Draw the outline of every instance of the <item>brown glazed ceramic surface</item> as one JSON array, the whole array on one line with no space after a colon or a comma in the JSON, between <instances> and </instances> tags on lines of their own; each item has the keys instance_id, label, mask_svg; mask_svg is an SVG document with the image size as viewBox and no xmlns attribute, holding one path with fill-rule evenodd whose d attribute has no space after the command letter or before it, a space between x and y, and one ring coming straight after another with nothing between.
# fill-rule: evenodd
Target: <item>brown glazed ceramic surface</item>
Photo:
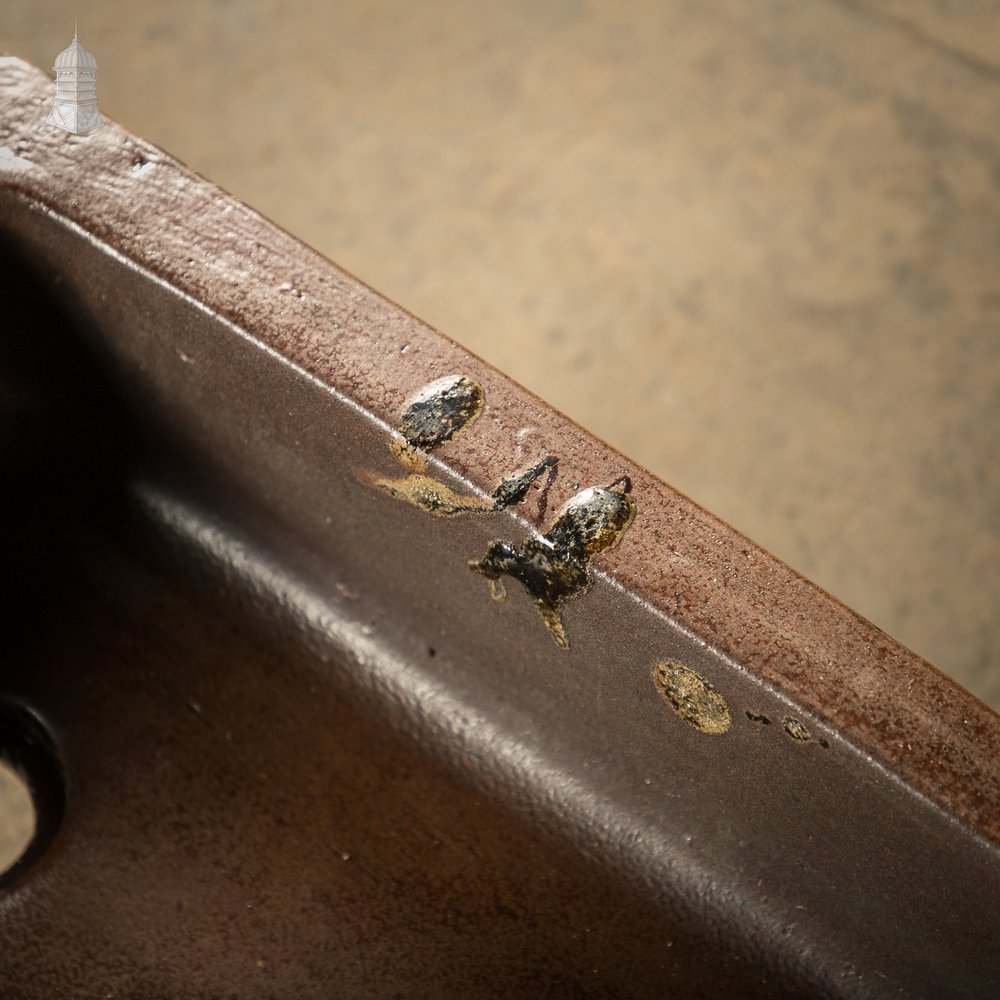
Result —
<instances>
[{"instance_id":1,"label":"brown glazed ceramic surface","mask_svg":"<svg viewBox=\"0 0 1000 1000\"><path fill-rule=\"evenodd\" d=\"M0 980L8 997L423 996L990 996L1000 976L995 903L1000 893L1000 719L944 676L705 511L165 154L113 125L79 138L44 125L50 83L37 69L0 58L0 214L5 239L0 434L6 478L2 751L20 761L38 795L41 830L34 850L0 885ZM429 384L459 374L482 391L462 398L412 447L395 433ZM479 498L478 509L431 517L426 491ZM383 485L422 476L408 500ZM570 596L536 600L555 576Z\"/></svg>"}]
</instances>

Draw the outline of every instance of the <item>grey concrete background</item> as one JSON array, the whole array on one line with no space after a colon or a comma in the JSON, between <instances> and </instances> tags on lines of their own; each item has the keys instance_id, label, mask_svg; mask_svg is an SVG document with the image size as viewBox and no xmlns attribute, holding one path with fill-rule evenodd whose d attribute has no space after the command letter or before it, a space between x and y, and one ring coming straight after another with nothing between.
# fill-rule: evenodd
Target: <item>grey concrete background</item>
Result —
<instances>
[{"instance_id":1,"label":"grey concrete background","mask_svg":"<svg viewBox=\"0 0 1000 1000\"><path fill-rule=\"evenodd\" d=\"M54 3L8 0L0 9L0 47L46 68L70 40L77 13L82 41L98 56L101 110L169 151L486 359L774 552L995 706L1000 708L1000 470L996 446L1000 400L1000 2L977 0L637 0L631 2L391 0L282 4L274 0Z\"/></svg>"}]
</instances>

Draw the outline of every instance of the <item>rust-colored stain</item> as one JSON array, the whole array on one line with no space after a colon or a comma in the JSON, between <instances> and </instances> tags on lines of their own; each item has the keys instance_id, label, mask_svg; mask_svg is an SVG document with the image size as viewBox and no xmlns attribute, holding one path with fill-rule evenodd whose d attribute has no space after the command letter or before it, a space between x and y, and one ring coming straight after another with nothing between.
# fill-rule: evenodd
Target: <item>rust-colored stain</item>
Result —
<instances>
[{"instance_id":1,"label":"rust-colored stain","mask_svg":"<svg viewBox=\"0 0 1000 1000\"><path fill-rule=\"evenodd\" d=\"M616 545L634 518L636 506L630 495L631 483L627 477L607 487L592 487L579 492L565 505L551 530L541 537L529 537L519 545L494 540L481 560L470 561L470 568L490 580L492 596L498 600L506 599L500 576L507 575L521 583L531 596L553 638L561 648L568 648L569 644L560 612L562 604L586 591L591 583L589 564L595 555Z\"/></svg>"},{"instance_id":2,"label":"rust-colored stain","mask_svg":"<svg viewBox=\"0 0 1000 1000\"><path fill-rule=\"evenodd\" d=\"M667 660L655 664L652 671L653 682L660 695L678 716L703 733L716 735L726 733L731 727L732 719L726 700L709 681L691 668L676 662Z\"/></svg>"}]
</instances>

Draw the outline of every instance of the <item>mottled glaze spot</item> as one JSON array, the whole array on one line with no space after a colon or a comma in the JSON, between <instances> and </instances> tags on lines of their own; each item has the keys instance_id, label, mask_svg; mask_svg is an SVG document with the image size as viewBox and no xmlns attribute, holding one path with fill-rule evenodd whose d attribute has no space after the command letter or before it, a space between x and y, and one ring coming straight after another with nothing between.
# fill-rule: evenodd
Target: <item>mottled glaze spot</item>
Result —
<instances>
[{"instance_id":1,"label":"mottled glaze spot","mask_svg":"<svg viewBox=\"0 0 1000 1000\"><path fill-rule=\"evenodd\" d=\"M451 438L470 424L480 415L483 404L483 391L477 383L462 375L450 375L438 380L422 389L412 400L404 413L399 426L399 433L411 449L432 450Z\"/></svg>"},{"instance_id":2,"label":"mottled glaze spot","mask_svg":"<svg viewBox=\"0 0 1000 1000\"><path fill-rule=\"evenodd\" d=\"M528 538L519 545L497 540L491 544L482 559L469 562L470 568L490 579L492 596L500 598L494 584L504 574L521 583L532 597L553 637L560 647L568 648L568 641L559 611L563 603L583 593L590 586L589 563L595 555L616 545L634 518L635 505L630 496L631 485L627 478L609 487L593 487L576 494L564 507L551 530L543 536Z\"/></svg>"},{"instance_id":3,"label":"mottled glaze spot","mask_svg":"<svg viewBox=\"0 0 1000 1000\"><path fill-rule=\"evenodd\" d=\"M427 513L441 517L501 510L523 500L534 482L547 472L548 478L539 500L539 517L544 515L547 491L553 480L557 466L557 458L549 455L524 472L503 480L488 498L457 493L450 487L426 474L426 454L454 436L479 417L483 404L482 387L464 375L452 375L438 380L422 389L410 402L390 443L390 449L402 465L411 470L411 474L401 477L383 477L364 470L357 470L358 478Z\"/></svg>"},{"instance_id":4,"label":"mottled glaze spot","mask_svg":"<svg viewBox=\"0 0 1000 1000\"><path fill-rule=\"evenodd\" d=\"M809 730L803 723L796 719L791 717L785 717L783 720L783 727L785 732L794 740L805 742L811 740L811 734Z\"/></svg>"},{"instance_id":5,"label":"mottled glaze spot","mask_svg":"<svg viewBox=\"0 0 1000 1000\"><path fill-rule=\"evenodd\" d=\"M564 507L551 530L545 536L528 538L518 546L500 540L492 543L483 558L468 565L488 578L492 597L504 601L507 595L500 576L506 575L518 580L531 594L543 620L558 645L566 649L569 645L559 608L565 601L582 593L590 586L589 562L597 554L615 545L634 517L635 509L627 476L605 487L595 487L578 492ZM427 386L411 400L390 445L393 455L411 472L403 477L385 477L366 470L356 470L357 478L435 517L452 517L464 514L500 511L523 501L534 484L545 475L546 480L538 495L538 520L545 516L548 492L559 467L555 456L546 456L520 473L504 478L488 497L461 494L427 474L426 454L458 433L479 416L483 406L483 390L464 375L450 375Z\"/></svg>"},{"instance_id":6,"label":"mottled glaze spot","mask_svg":"<svg viewBox=\"0 0 1000 1000\"><path fill-rule=\"evenodd\" d=\"M728 732L732 720L726 701L711 683L691 668L673 661L662 661L653 666L652 679L659 694L678 716L703 733L716 735Z\"/></svg>"},{"instance_id":7,"label":"mottled glaze spot","mask_svg":"<svg viewBox=\"0 0 1000 1000\"><path fill-rule=\"evenodd\" d=\"M359 478L365 479L392 496L437 517L453 517L461 514L494 510L494 504L492 499L457 493L447 485L424 474L415 473L401 478L366 477L364 473L358 472Z\"/></svg>"}]
</instances>

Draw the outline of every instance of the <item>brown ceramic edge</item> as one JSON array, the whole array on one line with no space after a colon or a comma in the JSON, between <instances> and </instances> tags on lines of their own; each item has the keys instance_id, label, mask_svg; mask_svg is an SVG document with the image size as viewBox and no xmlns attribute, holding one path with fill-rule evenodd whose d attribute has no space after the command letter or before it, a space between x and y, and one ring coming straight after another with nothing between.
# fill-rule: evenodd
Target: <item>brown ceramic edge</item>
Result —
<instances>
[{"instance_id":1,"label":"brown ceramic edge","mask_svg":"<svg viewBox=\"0 0 1000 1000\"><path fill-rule=\"evenodd\" d=\"M462 434L441 451L450 469L484 489L542 452L559 455L561 472L552 489L553 508L571 495L573 484L591 485L629 474L640 513L618 549L600 556L600 568L611 580L837 731L890 774L979 834L1000 844L1000 717L940 672L738 532L586 432L530 393L156 148L113 124L86 136L70 136L43 123L53 87L47 76L20 60L0 57L0 83L5 121L1 123L0 187L82 228L90 236L211 309L384 422L394 423L407 396L440 375L461 370L483 384L487 404L473 434Z\"/></svg>"}]
</instances>

